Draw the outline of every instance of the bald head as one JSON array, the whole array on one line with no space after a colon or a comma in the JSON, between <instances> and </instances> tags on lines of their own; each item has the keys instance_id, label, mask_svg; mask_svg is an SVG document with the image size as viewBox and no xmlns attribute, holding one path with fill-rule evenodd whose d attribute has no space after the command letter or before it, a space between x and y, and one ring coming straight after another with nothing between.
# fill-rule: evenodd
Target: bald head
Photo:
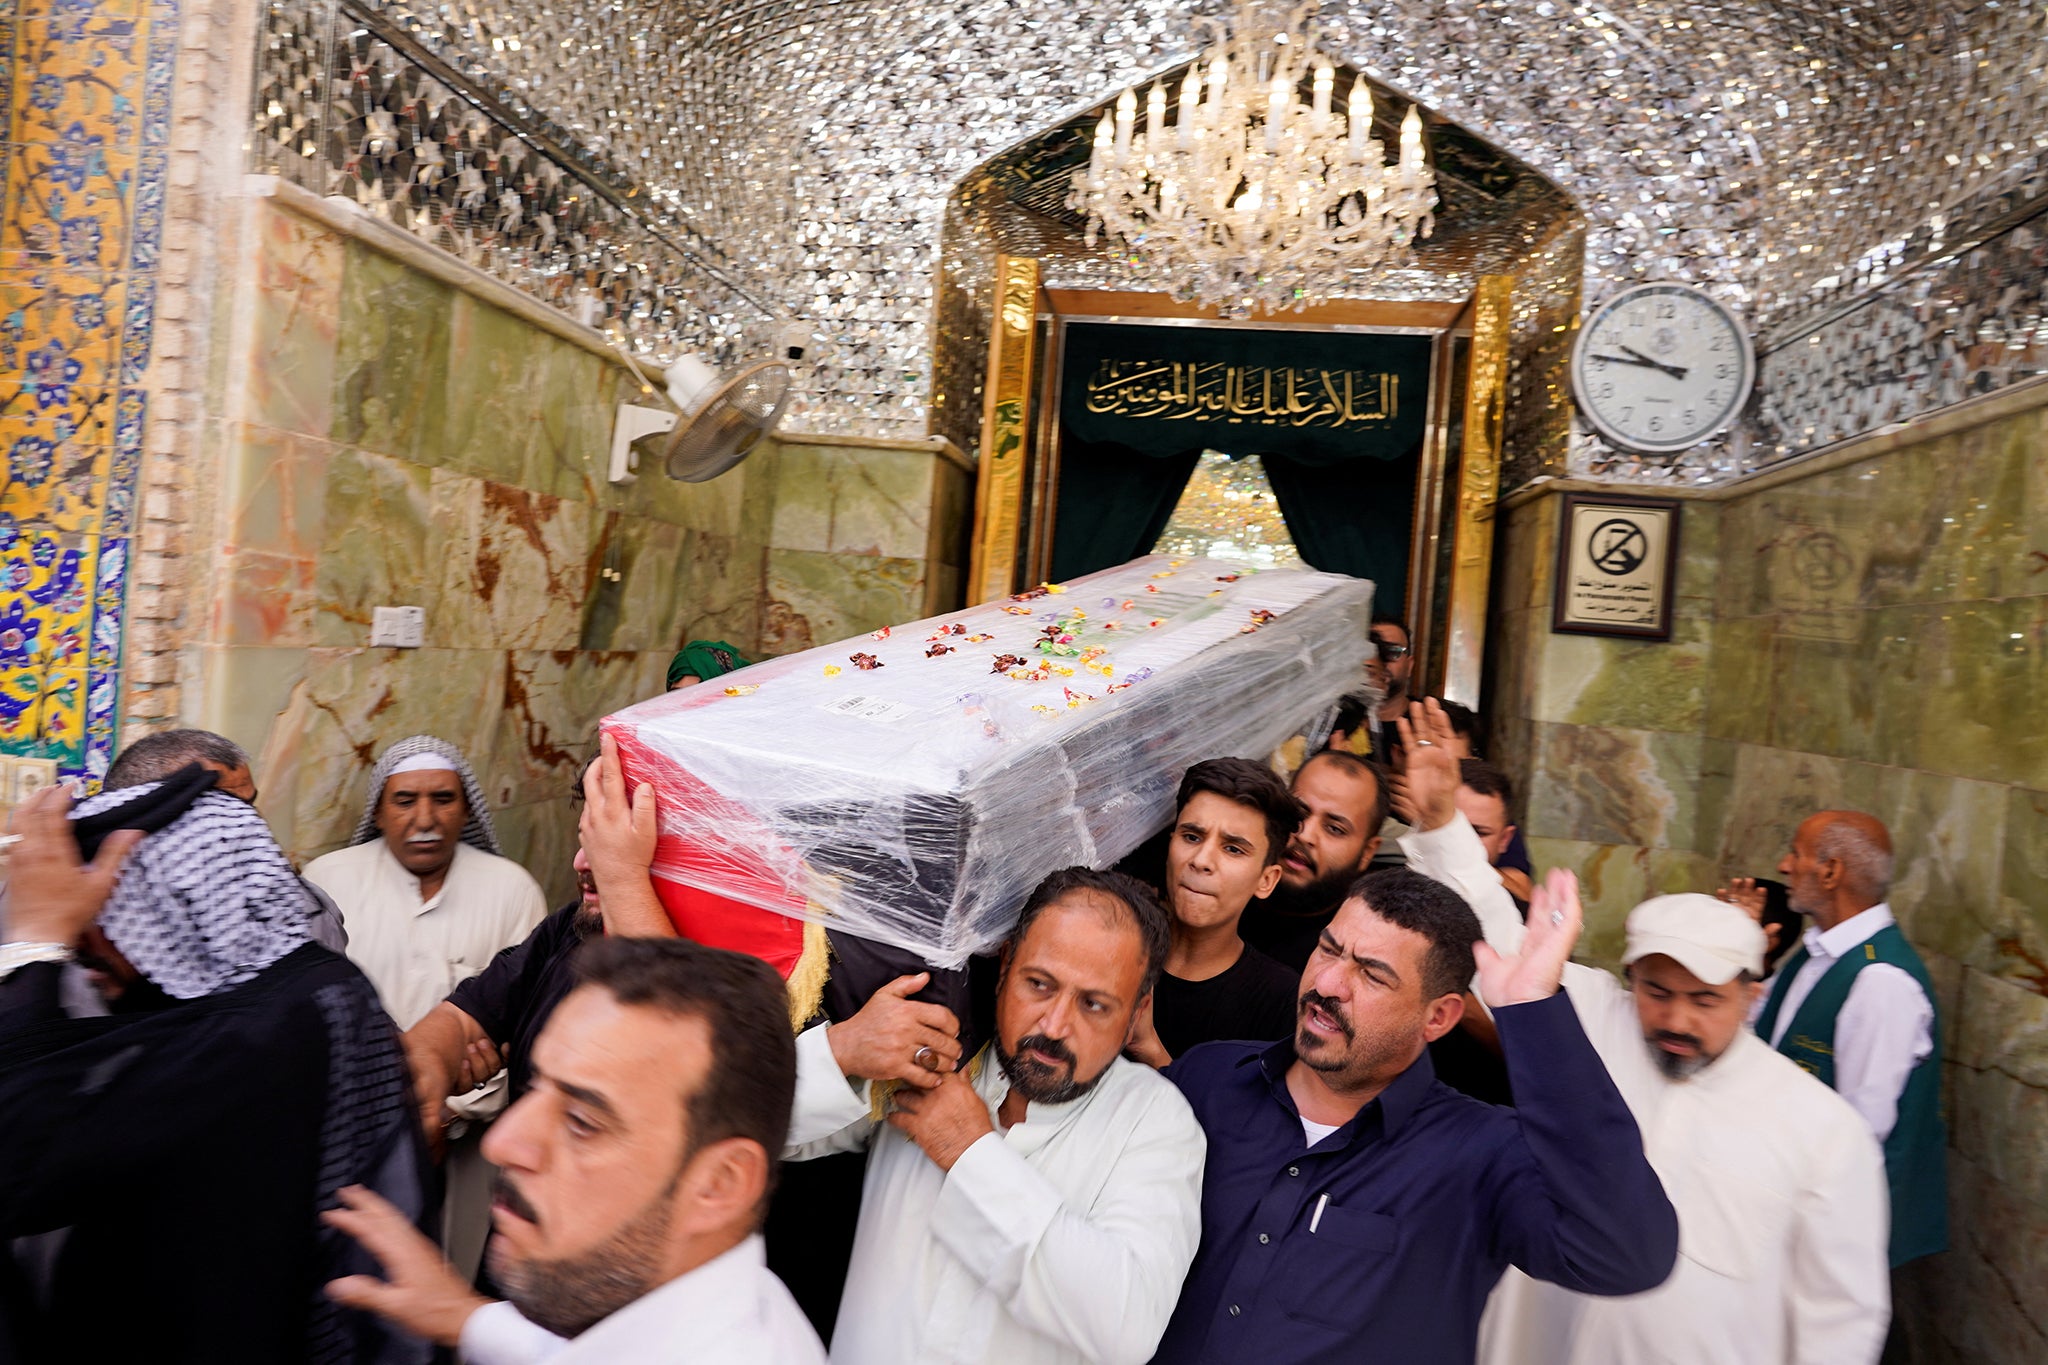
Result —
<instances>
[{"instance_id":1,"label":"bald head","mask_svg":"<svg viewBox=\"0 0 2048 1365\"><path fill-rule=\"evenodd\" d=\"M1883 901L1889 890L1895 861L1886 825L1867 813L1843 810L1823 810L1803 821L1779 870L1787 880L1792 908L1811 917L1823 930Z\"/></svg>"}]
</instances>

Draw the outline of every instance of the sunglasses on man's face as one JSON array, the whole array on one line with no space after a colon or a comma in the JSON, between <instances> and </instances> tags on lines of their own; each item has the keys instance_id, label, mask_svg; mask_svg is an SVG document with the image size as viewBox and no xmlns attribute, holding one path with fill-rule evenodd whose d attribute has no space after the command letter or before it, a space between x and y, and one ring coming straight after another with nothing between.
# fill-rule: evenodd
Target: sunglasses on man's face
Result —
<instances>
[{"instance_id":1,"label":"sunglasses on man's face","mask_svg":"<svg viewBox=\"0 0 2048 1365\"><path fill-rule=\"evenodd\" d=\"M1383 639L1373 640L1379 659L1383 662L1392 662L1406 657L1411 653L1410 646Z\"/></svg>"}]
</instances>

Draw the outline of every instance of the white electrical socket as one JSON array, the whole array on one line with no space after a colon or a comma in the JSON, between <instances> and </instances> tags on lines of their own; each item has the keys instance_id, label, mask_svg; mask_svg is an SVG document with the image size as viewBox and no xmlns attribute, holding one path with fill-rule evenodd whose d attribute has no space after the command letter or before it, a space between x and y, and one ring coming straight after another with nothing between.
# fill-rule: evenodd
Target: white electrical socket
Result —
<instances>
[{"instance_id":1,"label":"white electrical socket","mask_svg":"<svg viewBox=\"0 0 2048 1365\"><path fill-rule=\"evenodd\" d=\"M370 642L372 647L405 648L421 648L424 643L424 608L417 606L375 607Z\"/></svg>"},{"instance_id":2,"label":"white electrical socket","mask_svg":"<svg viewBox=\"0 0 2048 1365\"><path fill-rule=\"evenodd\" d=\"M18 805L39 790L55 784L57 780L57 765L55 759L23 757L0 758L0 799L10 806Z\"/></svg>"}]
</instances>

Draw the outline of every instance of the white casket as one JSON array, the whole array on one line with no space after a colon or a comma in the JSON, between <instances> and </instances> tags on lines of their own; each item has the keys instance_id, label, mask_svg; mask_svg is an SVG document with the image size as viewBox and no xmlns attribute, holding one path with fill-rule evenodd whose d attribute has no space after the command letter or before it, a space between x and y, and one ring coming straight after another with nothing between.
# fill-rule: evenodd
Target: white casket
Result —
<instances>
[{"instance_id":1,"label":"white casket","mask_svg":"<svg viewBox=\"0 0 2048 1365\"><path fill-rule=\"evenodd\" d=\"M1060 866L1110 866L1166 823L1181 772L1193 761L1227 755L1260 757L1326 715L1341 694L1361 687L1373 593L1371 583L1338 575L1153 556L1063 584L796 654L636 705L602 722L619 743L628 780L656 784L660 826L655 888L682 932L782 962L801 950L801 920L913 951L936 965L956 965L1004 938L1033 885Z\"/></svg>"}]
</instances>

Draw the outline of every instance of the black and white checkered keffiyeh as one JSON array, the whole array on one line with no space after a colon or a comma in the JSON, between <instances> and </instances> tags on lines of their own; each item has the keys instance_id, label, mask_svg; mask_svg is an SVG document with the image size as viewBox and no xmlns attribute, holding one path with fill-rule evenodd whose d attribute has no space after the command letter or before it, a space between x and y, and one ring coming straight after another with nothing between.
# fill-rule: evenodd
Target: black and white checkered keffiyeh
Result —
<instances>
[{"instance_id":1,"label":"black and white checkered keffiyeh","mask_svg":"<svg viewBox=\"0 0 2048 1365\"><path fill-rule=\"evenodd\" d=\"M146 978L175 999L198 999L244 983L309 941L310 899L262 819L251 805L215 791L204 791L174 820L146 836L125 861L98 922L109 941ZM95 796L72 810L76 821L115 814L123 805L145 802L163 783L147 783Z\"/></svg>"},{"instance_id":2,"label":"black and white checkered keffiyeh","mask_svg":"<svg viewBox=\"0 0 2048 1365\"><path fill-rule=\"evenodd\" d=\"M380 837L375 821L377 808L389 777L400 762L420 754L431 753L447 759L460 778L468 809L468 817L461 835L462 840L481 851L496 855L501 853L483 791L471 766L459 749L445 741L431 735L415 735L397 741L380 756L370 774L363 813L350 844L362 845Z\"/></svg>"}]
</instances>

